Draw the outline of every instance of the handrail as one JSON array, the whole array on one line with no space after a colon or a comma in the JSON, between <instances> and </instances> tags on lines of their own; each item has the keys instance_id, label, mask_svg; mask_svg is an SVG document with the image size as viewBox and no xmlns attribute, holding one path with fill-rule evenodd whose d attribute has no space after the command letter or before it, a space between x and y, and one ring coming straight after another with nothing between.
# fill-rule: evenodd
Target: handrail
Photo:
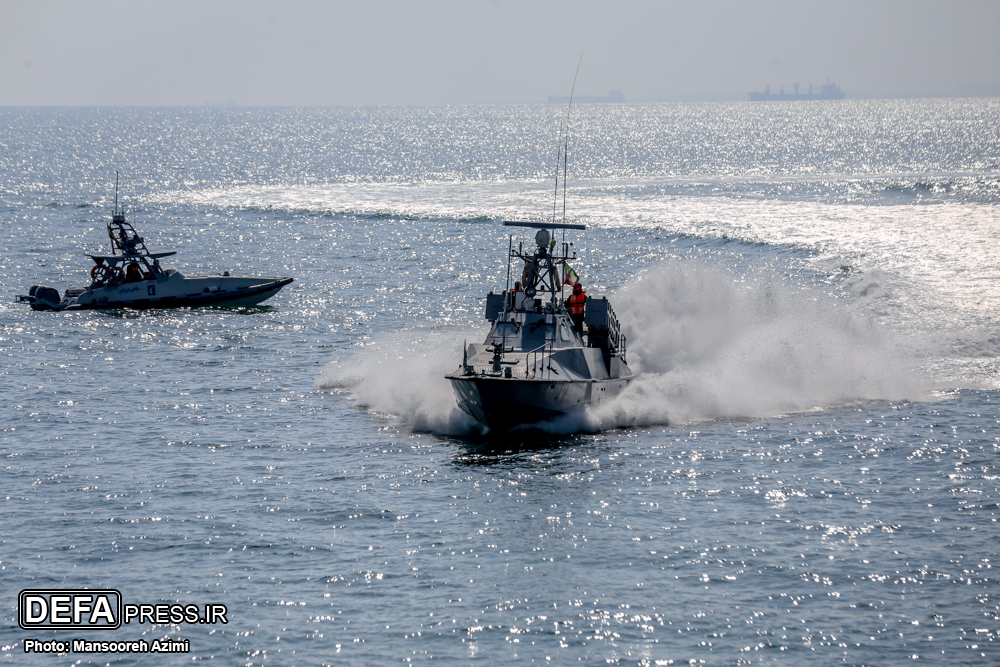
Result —
<instances>
[{"instance_id":1,"label":"handrail","mask_svg":"<svg viewBox=\"0 0 1000 667\"><path fill-rule=\"evenodd\" d=\"M528 361L530 356L534 354L534 359L531 365L532 373L532 378L537 374L537 370L539 355L540 354L539 350L543 350L547 346L548 340L541 345L529 351L525 355L525 377L528 377Z\"/></svg>"}]
</instances>

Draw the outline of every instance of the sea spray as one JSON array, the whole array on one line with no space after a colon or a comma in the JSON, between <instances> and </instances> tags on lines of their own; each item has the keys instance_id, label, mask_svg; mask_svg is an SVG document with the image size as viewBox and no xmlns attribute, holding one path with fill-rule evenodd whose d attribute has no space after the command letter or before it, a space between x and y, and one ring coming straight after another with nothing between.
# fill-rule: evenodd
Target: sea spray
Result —
<instances>
[{"instance_id":1,"label":"sea spray","mask_svg":"<svg viewBox=\"0 0 1000 667\"><path fill-rule=\"evenodd\" d=\"M353 400L360 408L391 415L414 430L461 436L478 434L482 431L474 420L459 409L449 382L444 376L457 368L461 359L463 339L485 337L485 332L431 332L408 331L397 333L365 347L341 363L332 363L325 368L317 383L320 389L337 389L349 391Z\"/></svg>"},{"instance_id":2,"label":"sea spray","mask_svg":"<svg viewBox=\"0 0 1000 667\"><path fill-rule=\"evenodd\" d=\"M676 261L655 266L628 283L612 299L628 339L628 360L639 377L617 401L596 408L588 417L593 428L666 423L681 423L718 418L761 417L861 401L923 399L928 386L913 369L914 363L896 342L890 331L882 330L873 319L855 314L847 302L834 300L818 290L789 285L767 268L739 274L725 267L693 261Z\"/></svg>"}]
</instances>

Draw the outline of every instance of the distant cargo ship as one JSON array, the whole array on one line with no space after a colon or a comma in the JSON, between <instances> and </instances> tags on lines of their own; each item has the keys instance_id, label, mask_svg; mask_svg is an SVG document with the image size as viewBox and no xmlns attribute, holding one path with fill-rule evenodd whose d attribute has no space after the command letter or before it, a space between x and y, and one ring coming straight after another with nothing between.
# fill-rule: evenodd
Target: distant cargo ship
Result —
<instances>
[{"instance_id":1,"label":"distant cargo ship","mask_svg":"<svg viewBox=\"0 0 1000 667\"><path fill-rule=\"evenodd\" d=\"M625 99L620 90L611 90L607 96L577 96L573 97L573 101L579 103L623 103ZM554 96L550 95L548 98L548 103L565 104L570 102L570 97Z\"/></svg>"},{"instance_id":2,"label":"distant cargo ship","mask_svg":"<svg viewBox=\"0 0 1000 667\"><path fill-rule=\"evenodd\" d=\"M799 83L794 84L794 93L786 93L783 87L778 94L772 93L768 84L764 92L752 92L748 93L750 97L751 101L773 101L796 100L839 100L845 98L845 93L835 84L828 83L821 86L819 92L815 92L811 83L807 93L799 93Z\"/></svg>"}]
</instances>

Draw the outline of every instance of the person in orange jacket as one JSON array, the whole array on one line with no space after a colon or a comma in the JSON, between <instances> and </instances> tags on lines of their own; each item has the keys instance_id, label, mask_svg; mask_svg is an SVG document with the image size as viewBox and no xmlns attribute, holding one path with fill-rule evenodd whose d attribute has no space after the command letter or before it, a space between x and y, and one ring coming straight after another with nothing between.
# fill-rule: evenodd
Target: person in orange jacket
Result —
<instances>
[{"instance_id":1,"label":"person in orange jacket","mask_svg":"<svg viewBox=\"0 0 1000 667\"><path fill-rule=\"evenodd\" d=\"M582 334L585 309L585 292L579 282L573 285L573 292L567 300L567 305L571 318L578 333Z\"/></svg>"}]
</instances>

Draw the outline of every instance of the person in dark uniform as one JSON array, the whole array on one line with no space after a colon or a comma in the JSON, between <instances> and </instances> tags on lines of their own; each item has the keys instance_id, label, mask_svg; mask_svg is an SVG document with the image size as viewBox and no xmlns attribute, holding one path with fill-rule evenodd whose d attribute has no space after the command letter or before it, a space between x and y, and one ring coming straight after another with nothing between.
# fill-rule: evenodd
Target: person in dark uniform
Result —
<instances>
[{"instance_id":1,"label":"person in dark uniform","mask_svg":"<svg viewBox=\"0 0 1000 667\"><path fill-rule=\"evenodd\" d=\"M144 279L138 263L132 262L126 267L124 283L138 282Z\"/></svg>"}]
</instances>

